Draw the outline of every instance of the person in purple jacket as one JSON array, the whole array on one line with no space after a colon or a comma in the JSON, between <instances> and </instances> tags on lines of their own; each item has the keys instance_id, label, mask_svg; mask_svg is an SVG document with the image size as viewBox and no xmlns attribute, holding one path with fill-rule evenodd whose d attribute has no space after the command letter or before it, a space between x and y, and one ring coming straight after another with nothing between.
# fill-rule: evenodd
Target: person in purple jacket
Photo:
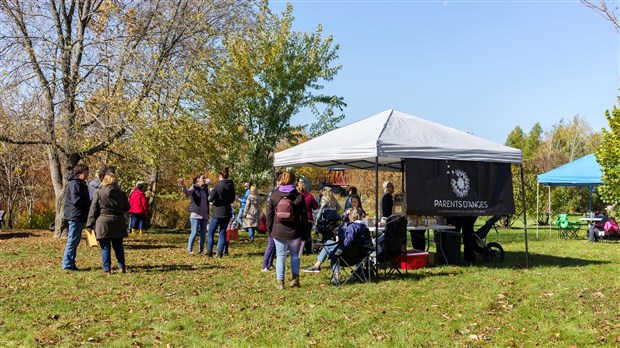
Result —
<instances>
[{"instance_id":1,"label":"person in purple jacket","mask_svg":"<svg viewBox=\"0 0 620 348\"><path fill-rule=\"evenodd\" d=\"M209 205L208 198L209 190L208 186L212 181L203 175L198 175L193 180L193 184L188 188L186 187L183 179L179 179L179 183L185 196L191 197L188 209L190 213L191 231L187 248L188 254L193 254L193 247L197 234L199 237L199 244L198 253L203 255L206 236L206 230L209 219Z\"/></svg>"},{"instance_id":2,"label":"person in purple jacket","mask_svg":"<svg viewBox=\"0 0 620 348\"><path fill-rule=\"evenodd\" d=\"M292 274L291 287L300 287L299 272L300 264L299 253L301 246L301 238L304 229L308 228L307 219L308 219L306 203L303 197L295 187L297 180L294 173L284 171L281 176L280 185L278 189L272 193L267 208L267 224L270 228L271 232L276 248L276 287L279 289L284 289L284 279L287 250L290 249L290 265ZM290 211L286 212L281 210L283 208L279 201L287 202L285 198L291 201L287 205ZM280 216L285 212L288 217Z\"/></svg>"},{"instance_id":3,"label":"person in purple jacket","mask_svg":"<svg viewBox=\"0 0 620 348\"><path fill-rule=\"evenodd\" d=\"M267 227L268 243L265 251L262 265L261 272L269 272L274 269L273 265L273 261L275 257L275 243L271 234L271 228L268 224ZM278 190L280 184L280 180L282 171L277 171L275 174L275 185L273 189L268 193L266 202L266 206L270 205L271 197L272 193Z\"/></svg>"}]
</instances>

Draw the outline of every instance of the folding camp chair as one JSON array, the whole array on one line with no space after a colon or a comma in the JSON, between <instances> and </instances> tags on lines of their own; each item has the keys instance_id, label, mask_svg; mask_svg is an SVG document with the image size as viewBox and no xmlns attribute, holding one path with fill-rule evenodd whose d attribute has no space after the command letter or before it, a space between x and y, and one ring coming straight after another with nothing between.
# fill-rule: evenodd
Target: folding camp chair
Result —
<instances>
[{"instance_id":1,"label":"folding camp chair","mask_svg":"<svg viewBox=\"0 0 620 348\"><path fill-rule=\"evenodd\" d=\"M384 234L378 238L378 253L376 259L376 264L377 274L379 273L379 269L384 269L384 276L388 276L392 274L397 274L402 277L403 275L398 266L406 253L403 249L406 245L407 221L406 217L402 216L392 215L387 219Z\"/></svg>"},{"instance_id":2,"label":"folding camp chair","mask_svg":"<svg viewBox=\"0 0 620 348\"><path fill-rule=\"evenodd\" d=\"M366 246L354 246L350 248L340 249L342 248L336 248L330 257L332 264L332 272L331 279L333 284L337 286L343 285L352 280L358 280L363 283L370 281L374 270L371 264L370 256L374 252L374 248L371 244Z\"/></svg>"},{"instance_id":3,"label":"folding camp chair","mask_svg":"<svg viewBox=\"0 0 620 348\"><path fill-rule=\"evenodd\" d=\"M568 220L567 214L558 214L558 218L553 223L558 226L559 230L559 234L560 238L579 238L578 233L580 229L581 225L579 222L573 222Z\"/></svg>"}]
</instances>

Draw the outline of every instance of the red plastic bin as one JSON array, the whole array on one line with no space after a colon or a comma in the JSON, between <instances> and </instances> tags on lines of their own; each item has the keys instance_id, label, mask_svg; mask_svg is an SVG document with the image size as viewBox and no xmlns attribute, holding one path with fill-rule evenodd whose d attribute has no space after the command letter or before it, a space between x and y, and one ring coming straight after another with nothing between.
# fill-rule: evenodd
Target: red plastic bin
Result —
<instances>
[{"instance_id":1,"label":"red plastic bin","mask_svg":"<svg viewBox=\"0 0 620 348\"><path fill-rule=\"evenodd\" d=\"M427 258L428 256L428 252L424 252L420 251L421 252L408 252L400 257L400 259L397 259L400 269L418 269L426 267Z\"/></svg>"}]
</instances>

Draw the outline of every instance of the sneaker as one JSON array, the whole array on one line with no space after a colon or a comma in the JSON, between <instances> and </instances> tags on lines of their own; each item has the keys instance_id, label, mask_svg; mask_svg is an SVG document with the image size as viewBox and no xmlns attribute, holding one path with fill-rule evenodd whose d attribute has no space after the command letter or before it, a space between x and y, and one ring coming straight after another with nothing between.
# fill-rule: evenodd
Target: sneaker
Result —
<instances>
[{"instance_id":1,"label":"sneaker","mask_svg":"<svg viewBox=\"0 0 620 348\"><path fill-rule=\"evenodd\" d=\"M320 271L320 267L317 267L313 265L303 270L303 272L308 273L319 273Z\"/></svg>"},{"instance_id":2,"label":"sneaker","mask_svg":"<svg viewBox=\"0 0 620 348\"><path fill-rule=\"evenodd\" d=\"M267 272L271 272L272 269L268 268L263 268L262 267L261 272L265 273Z\"/></svg>"}]
</instances>

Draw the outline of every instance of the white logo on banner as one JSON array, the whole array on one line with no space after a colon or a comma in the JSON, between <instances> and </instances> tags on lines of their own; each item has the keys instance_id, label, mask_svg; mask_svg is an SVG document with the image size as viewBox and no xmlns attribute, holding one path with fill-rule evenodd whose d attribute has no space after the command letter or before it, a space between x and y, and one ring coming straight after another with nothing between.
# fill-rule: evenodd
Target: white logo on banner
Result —
<instances>
[{"instance_id":1,"label":"white logo on banner","mask_svg":"<svg viewBox=\"0 0 620 348\"><path fill-rule=\"evenodd\" d=\"M458 197L462 198L468 195L470 188L470 181L468 175L463 171L459 169L454 170L449 170L449 174L452 176L451 183L452 190Z\"/></svg>"}]
</instances>

